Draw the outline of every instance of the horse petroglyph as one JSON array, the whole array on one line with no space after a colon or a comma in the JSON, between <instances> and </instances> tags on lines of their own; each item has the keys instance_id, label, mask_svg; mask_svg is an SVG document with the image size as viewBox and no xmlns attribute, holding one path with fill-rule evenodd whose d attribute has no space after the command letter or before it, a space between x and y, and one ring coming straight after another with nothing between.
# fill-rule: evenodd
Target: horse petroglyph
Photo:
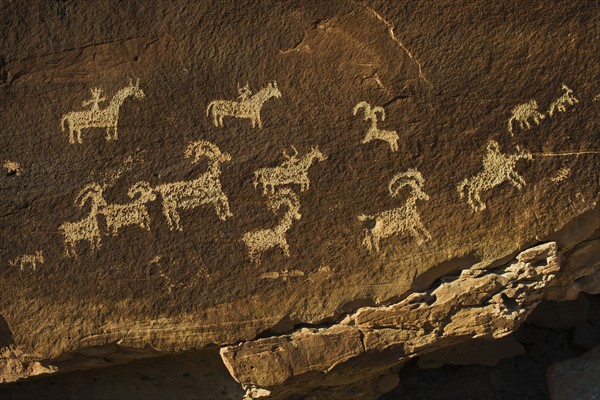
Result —
<instances>
[{"instance_id":1,"label":"horse petroglyph","mask_svg":"<svg viewBox=\"0 0 600 400\"><path fill-rule=\"evenodd\" d=\"M520 129L531 129L530 119L538 126L545 117L545 115L541 113L538 109L538 104L536 100L530 100L529 102L517 105L512 110L512 115L508 121L508 130L512 137L514 134L513 129L513 125L516 121L519 125Z\"/></svg>"},{"instance_id":2,"label":"horse petroglyph","mask_svg":"<svg viewBox=\"0 0 600 400\"><path fill-rule=\"evenodd\" d=\"M67 257L77 256L76 246L79 241L88 241L90 248L90 252L100 247L101 243L101 237L98 223L97 216L101 208L106 207L106 203L103 197L103 190L96 182L85 186L76 196L75 203L81 209L89 199L91 203L91 208L89 214L80 220L71 222L67 221L60 225L59 230L64 237L65 253Z\"/></svg>"},{"instance_id":3,"label":"horse petroglyph","mask_svg":"<svg viewBox=\"0 0 600 400\"><path fill-rule=\"evenodd\" d=\"M184 155L187 158L193 157L192 163L196 163L203 157L208 158L208 168L206 172L194 180L174 182L156 186L155 191L161 194L164 214L171 230L183 230L180 224L180 218L178 210L188 210L206 204L214 204L219 219L224 220L233 215L230 210L227 197L222 190L220 180L221 171L220 167L222 163L232 160L228 153L222 153L217 146L204 140L189 143Z\"/></svg>"},{"instance_id":4,"label":"horse petroglyph","mask_svg":"<svg viewBox=\"0 0 600 400\"><path fill-rule=\"evenodd\" d=\"M359 215L358 220L364 222L370 221L374 222L374 226L364 230L364 234L363 245L367 248L370 253L379 251L379 243L381 239L396 235L405 232L414 237L419 245L432 239L431 235L421 222L419 213L416 207L417 200L429 201L429 195L423 191L424 179L421 173L415 169L410 169L405 172L396 174L390 181L388 185L388 190L391 196L396 198L401 188L408 186L411 190L405 204L401 207L388 210L372 215Z\"/></svg>"},{"instance_id":5,"label":"horse petroglyph","mask_svg":"<svg viewBox=\"0 0 600 400\"><path fill-rule=\"evenodd\" d=\"M281 97L281 93L278 88L276 82L268 84L266 87L253 94L248 84L242 88L238 86L239 100L215 100L209 103L207 107L207 117L211 114L212 109L213 122L216 127L223 127L223 117L227 116L250 119L253 129L257 123L259 128L262 128L262 121L260 116L260 112L265 102L269 99L273 97L277 98Z\"/></svg>"},{"instance_id":6,"label":"horse petroglyph","mask_svg":"<svg viewBox=\"0 0 600 400\"><path fill-rule=\"evenodd\" d=\"M283 163L276 167L266 167L258 169L254 173L254 180L253 182L255 189L262 183L263 191L264 195L270 187L270 193L274 193L276 186L292 184L296 184L300 185L300 191L304 191L308 189L310 185L310 180L308 176L308 171L314 160L323 161L327 159L326 156L321 153L317 147L312 147L308 153L301 157L298 157L298 151L292 146L294 154L290 156L284 150L283 155L285 159Z\"/></svg>"},{"instance_id":7,"label":"horse petroglyph","mask_svg":"<svg viewBox=\"0 0 600 400\"><path fill-rule=\"evenodd\" d=\"M552 117L555 111L561 112L565 112L568 105L573 106L580 101L576 98L575 98L573 94L573 90L568 87L563 83L562 88L564 92L561 96L550 104L548 111L548 116Z\"/></svg>"},{"instance_id":8,"label":"horse petroglyph","mask_svg":"<svg viewBox=\"0 0 600 400\"><path fill-rule=\"evenodd\" d=\"M22 272L25 268L29 266L34 272L37 268L38 264L44 264L45 260L42 250L38 250L33 254L25 254L17 257L13 260L9 262L11 266L16 267L17 265Z\"/></svg>"},{"instance_id":9,"label":"horse petroglyph","mask_svg":"<svg viewBox=\"0 0 600 400\"><path fill-rule=\"evenodd\" d=\"M251 261L260 264L261 254L279 245L286 257L290 257L289 245L285 236L286 232L291 228L293 221L300 220L301 214L299 213L300 205L298 197L290 188L282 188L269 197L268 205L273 213L277 212L283 207L288 207L279 223L274 228L263 229L252 231L245 233L242 239L248 250L249 257Z\"/></svg>"},{"instance_id":10,"label":"horse petroglyph","mask_svg":"<svg viewBox=\"0 0 600 400\"><path fill-rule=\"evenodd\" d=\"M480 199L480 193L491 189L507 181L520 190L525 186L526 182L515 170L516 162L521 159L532 160L532 155L527 151L517 146L517 152L511 155L503 154L500 150L500 146L496 141L490 140L487 144L487 153L483 159L483 171L476 175L465 179L456 186L461 199L464 197L466 192L467 201L474 211L482 211L486 209L486 204Z\"/></svg>"},{"instance_id":11,"label":"horse petroglyph","mask_svg":"<svg viewBox=\"0 0 600 400\"><path fill-rule=\"evenodd\" d=\"M115 236L120 228L131 225L136 225L143 229L150 230L150 218L145 204L156 199L156 195L148 183L149 182L141 181L133 185L127 193L129 197L133 199L131 202L123 204L109 204L100 209L99 213L102 213L106 219L106 224L110 234Z\"/></svg>"},{"instance_id":12,"label":"horse petroglyph","mask_svg":"<svg viewBox=\"0 0 600 400\"><path fill-rule=\"evenodd\" d=\"M75 142L74 133L77 132L77 142L81 144L82 140L81 133L82 129L97 128L106 128L106 140L118 139L118 130L117 130L120 108L123 103L128 97L132 96L136 99L141 99L146 96L139 86L139 78L134 85L131 80L128 86L118 91L113 97L107 107L103 108L98 107L100 103L106 100L102 95L102 90L98 88L91 88L92 98L83 102L81 106L85 107L90 106L89 110L69 112L63 116L60 122L62 131L69 130L69 142L74 145Z\"/></svg>"},{"instance_id":13,"label":"horse petroglyph","mask_svg":"<svg viewBox=\"0 0 600 400\"><path fill-rule=\"evenodd\" d=\"M365 115L364 120L366 121L371 120L371 125L361 143L365 144L375 139L387 142L390 146L392 152L398 151L398 143L399 137L396 131L379 129L377 126L378 122L377 114L379 113L382 121L385 120L385 110L379 106L373 107L368 103L364 101L360 101L353 109L353 114L355 117L362 107Z\"/></svg>"}]
</instances>

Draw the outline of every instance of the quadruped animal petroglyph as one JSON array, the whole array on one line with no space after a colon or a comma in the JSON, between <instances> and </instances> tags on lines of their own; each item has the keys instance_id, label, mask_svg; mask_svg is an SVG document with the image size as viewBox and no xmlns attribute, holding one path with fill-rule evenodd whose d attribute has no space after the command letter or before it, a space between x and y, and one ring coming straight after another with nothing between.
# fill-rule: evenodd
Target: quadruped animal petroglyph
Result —
<instances>
[{"instance_id":1,"label":"quadruped animal petroglyph","mask_svg":"<svg viewBox=\"0 0 600 400\"><path fill-rule=\"evenodd\" d=\"M100 108L99 104L107 100L102 96L102 90L98 88L91 88L92 98L83 102L81 106L85 107L89 106L90 110L76 111L69 112L62 117L60 123L62 131L69 130L69 143L74 144L75 142L74 133L77 132L77 142L81 144L82 140L81 133L83 129L96 128L106 128L106 141L118 139L118 124L120 107L127 98L132 96L136 99L141 99L145 97L143 90L139 86L139 79L137 79L135 84L130 80L129 85L120 90L114 95L109 104L104 108Z\"/></svg>"},{"instance_id":2,"label":"quadruped animal petroglyph","mask_svg":"<svg viewBox=\"0 0 600 400\"><path fill-rule=\"evenodd\" d=\"M258 169L254 172L254 180L253 182L255 189L261 184L263 188L263 193L266 194L268 189L274 194L275 187L284 185L295 184L300 185L300 191L304 191L310 188L310 180L308 176L308 171L314 160L321 162L328 158L316 147L311 147L310 151L302 157L298 157L298 151L292 146L294 154L288 155L286 151L282 153L285 158L284 162L275 167L266 167Z\"/></svg>"},{"instance_id":3,"label":"quadruped animal petroglyph","mask_svg":"<svg viewBox=\"0 0 600 400\"><path fill-rule=\"evenodd\" d=\"M573 90L568 87L563 83L562 85L562 89L564 92L561 96L551 103L548 110L548 114L551 118L555 111L561 112L565 112L568 106L573 106L577 103L579 103L578 99L573 95Z\"/></svg>"},{"instance_id":4,"label":"quadruped animal petroglyph","mask_svg":"<svg viewBox=\"0 0 600 400\"><path fill-rule=\"evenodd\" d=\"M180 221L179 210L191 209L206 204L213 204L219 219L224 220L233 215L230 210L228 199L221 187L220 177L221 173L221 164L231 160L231 156L226 153L222 153L216 145L204 140L199 140L189 144L184 153L185 158L193 157L192 163L196 163L203 157L208 158L208 167L207 171L194 180L168 183L156 186L155 191L161 194L164 214L171 230L183 230Z\"/></svg>"},{"instance_id":5,"label":"quadruped animal petroglyph","mask_svg":"<svg viewBox=\"0 0 600 400\"><path fill-rule=\"evenodd\" d=\"M417 200L429 201L429 195L423 191L423 186L425 181L421 173L417 170L412 168L406 171L396 174L390 181L388 185L388 191L392 197L397 197L403 187L408 186L411 190L405 203L403 206L371 215L359 215L358 220L363 222L370 221L374 222L374 226L364 230L364 234L363 245L367 248L370 253L380 251L379 243L381 239L396 235L405 232L411 235L417 242L420 245L432 239L432 236L422 223L416 205Z\"/></svg>"},{"instance_id":6,"label":"quadruped animal petroglyph","mask_svg":"<svg viewBox=\"0 0 600 400\"><path fill-rule=\"evenodd\" d=\"M508 121L508 130L512 137L514 136L513 125L514 123L518 123L519 128L523 130L526 129L530 129L531 127L530 121L532 120L537 126L546 116L538 110L538 104L536 100L530 100L529 102L517 105L511 110L512 114Z\"/></svg>"},{"instance_id":7,"label":"quadruped animal petroglyph","mask_svg":"<svg viewBox=\"0 0 600 400\"><path fill-rule=\"evenodd\" d=\"M370 120L371 124L365 136L362 140L361 143L365 144L373 140L381 140L388 143L392 152L398 151L398 143L399 137L395 130L383 130L378 128L378 119L377 114L379 113L383 122L385 119L385 112L384 108L379 106L373 107L368 103L362 100L361 102L357 103L353 109L353 115L356 116L360 109L364 109L365 118L363 119L366 121Z\"/></svg>"},{"instance_id":8,"label":"quadruped animal petroglyph","mask_svg":"<svg viewBox=\"0 0 600 400\"><path fill-rule=\"evenodd\" d=\"M250 119L253 128L257 125L262 129L262 122L260 113L264 103L271 98L280 98L281 94L275 81L258 91L257 93L253 94L248 84L242 88L238 87L238 91L239 95L238 100L215 100L210 102L207 107L207 117L212 113L213 122L216 127L224 127L223 117L228 116L239 118Z\"/></svg>"},{"instance_id":9,"label":"quadruped animal petroglyph","mask_svg":"<svg viewBox=\"0 0 600 400\"><path fill-rule=\"evenodd\" d=\"M289 245L286 239L286 233L291 227L294 221L300 220L301 216L299 212L300 204L298 196L289 188L281 188L274 194L269 196L268 201L269 207L273 213L277 213L281 208L286 207L285 213L277 225L271 228L256 230L245 233L242 239L247 248L250 260L253 262L260 264L261 260L261 254L275 247L280 247L286 257L290 257L290 252Z\"/></svg>"},{"instance_id":10,"label":"quadruped animal petroglyph","mask_svg":"<svg viewBox=\"0 0 600 400\"><path fill-rule=\"evenodd\" d=\"M491 139L487 144L487 153L483 158L483 171L472 177L466 178L457 185L457 190L461 199L466 196L468 203L475 212L486 210L486 204L481 200L480 196L481 192L487 191L507 181L520 190L526 185L524 178L515 171L516 163L520 159L532 160L532 154L516 145L516 153L508 155L501 152L499 143Z\"/></svg>"},{"instance_id":11,"label":"quadruped animal petroglyph","mask_svg":"<svg viewBox=\"0 0 600 400\"><path fill-rule=\"evenodd\" d=\"M16 267L18 266L21 271L22 271L29 267L34 271L37 269L38 264L44 264L45 260L42 250L38 250L32 254L24 254L17 257L9 262L11 266Z\"/></svg>"},{"instance_id":12,"label":"quadruped animal petroglyph","mask_svg":"<svg viewBox=\"0 0 600 400\"><path fill-rule=\"evenodd\" d=\"M108 204L98 211L106 217L106 224L110 234L114 236L118 233L119 229L126 226L133 225L138 226L143 229L150 230L150 217L147 210L146 203L156 200L156 195L148 182L140 181L131 186L127 194L133 201L121 204Z\"/></svg>"}]
</instances>

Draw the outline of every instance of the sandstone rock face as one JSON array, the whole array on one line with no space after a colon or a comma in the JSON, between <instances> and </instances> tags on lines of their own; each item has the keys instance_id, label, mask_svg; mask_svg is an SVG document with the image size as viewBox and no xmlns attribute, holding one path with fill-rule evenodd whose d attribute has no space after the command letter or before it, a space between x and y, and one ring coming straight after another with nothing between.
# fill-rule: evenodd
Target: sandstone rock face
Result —
<instances>
[{"instance_id":1,"label":"sandstone rock face","mask_svg":"<svg viewBox=\"0 0 600 400\"><path fill-rule=\"evenodd\" d=\"M588 399L600 399L600 386L597 381L600 374L600 346L589 351L581 357L571 359L552 365L548 372L548 376L550 395L553 400L571 399L575 398Z\"/></svg>"},{"instance_id":2,"label":"sandstone rock face","mask_svg":"<svg viewBox=\"0 0 600 400\"><path fill-rule=\"evenodd\" d=\"M40 374L66 372L161 355L218 347L229 373L243 386L247 397L373 398L394 388L399 367L419 356L432 366L450 359L452 349L510 336L542 300L575 300L580 292L600 293L599 181L600 53L600 9L583 0L561 3L420 1L400 4L378 1L262 1L247 6L231 2L110 2L0 3L0 383Z\"/></svg>"}]
</instances>

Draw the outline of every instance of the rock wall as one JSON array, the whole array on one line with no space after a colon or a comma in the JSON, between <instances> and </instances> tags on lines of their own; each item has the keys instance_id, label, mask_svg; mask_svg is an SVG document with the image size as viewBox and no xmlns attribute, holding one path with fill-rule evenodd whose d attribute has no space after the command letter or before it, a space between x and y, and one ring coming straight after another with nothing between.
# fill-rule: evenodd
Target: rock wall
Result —
<instances>
[{"instance_id":1,"label":"rock wall","mask_svg":"<svg viewBox=\"0 0 600 400\"><path fill-rule=\"evenodd\" d=\"M0 3L0 221L0 381L9 382L42 373L66 372L147 357L219 347L227 369L251 396L346 396L353 384L361 382L355 396L372 397L393 389L395 371L408 361L447 347L510 336L541 300L574 300L580 292L599 293L599 158L600 70L597 63L600 10L595 3L583 0L555 3L427 1L397 4L381 1L292 2L263 1L242 5L230 1Z\"/></svg>"}]
</instances>

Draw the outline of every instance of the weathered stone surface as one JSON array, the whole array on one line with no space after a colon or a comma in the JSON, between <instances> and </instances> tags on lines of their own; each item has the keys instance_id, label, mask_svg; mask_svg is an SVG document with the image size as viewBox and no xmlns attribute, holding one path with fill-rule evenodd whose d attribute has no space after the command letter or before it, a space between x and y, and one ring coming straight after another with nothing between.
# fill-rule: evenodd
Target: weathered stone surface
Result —
<instances>
[{"instance_id":1,"label":"weathered stone surface","mask_svg":"<svg viewBox=\"0 0 600 400\"><path fill-rule=\"evenodd\" d=\"M364 398L385 392L395 381L394 369L411 356L484 338L500 338L515 330L539 300L574 300L580 292L600 292L599 229L600 84L598 7L585 0L557 3L423 1L403 3L380 1L313 1L281 2L268 0L241 5L236 2L0 2L0 323L0 380L22 379L38 371L61 372L105 365L104 355L123 361L214 346L223 347L231 371L253 391L268 390L276 397L281 382L290 382L290 393L304 388L315 396L339 395L358 381L353 395ZM562 257L561 271L537 272L524 283L507 265L530 265L528 260L510 261L543 243L556 243L556 257ZM258 360L253 354L262 341L284 346ZM273 371L249 371L233 349ZM287 369L270 367L282 356ZM586 328L580 326L581 342L586 344Z\"/></svg>"},{"instance_id":2,"label":"weathered stone surface","mask_svg":"<svg viewBox=\"0 0 600 400\"><path fill-rule=\"evenodd\" d=\"M600 386L598 383L598 376L600 376L600 346L597 346L580 357L566 360L551 366L548 371L548 383L551 400L584 399L596 400L600 398Z\"/></svg>"}]
</instances>

